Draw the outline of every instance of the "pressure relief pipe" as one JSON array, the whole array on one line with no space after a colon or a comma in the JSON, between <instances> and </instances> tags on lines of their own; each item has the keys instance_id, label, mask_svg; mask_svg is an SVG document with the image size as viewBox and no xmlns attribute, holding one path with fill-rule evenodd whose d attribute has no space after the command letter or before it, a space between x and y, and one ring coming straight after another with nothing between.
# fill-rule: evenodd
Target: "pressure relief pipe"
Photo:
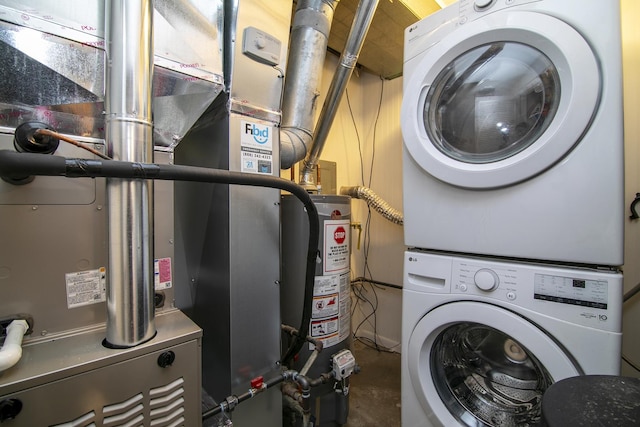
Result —
<instances>
[{"instance_id":1,"label":"pressure relief pipe","mask_svg":"<svg viewBox=\"0 0 640 427\"><path fill-rule=\"evenodd\" d=\"M307 337L311 319L313 294L320 228L318 213L315 205L305 189L291 181L276 177L191 166L138 163L109 160L68 159L63 157L28 153L19 153L7 150L0 150L0 176L10 178L28 175L45 176L63 176L72 178L85 177L93 178L100 177L127 179L185 181L231 184L275 188L290 192L303 203L309 222L309 230L304 288L304 305L299 333L295 337L281 360L285 361L289 360L300 351Z\"/></svg>"},{"instance_id":2,"label":"pressure relief pipe","mask_svg":"<svg viewBox=\"0 0 640 427\"><path fill-rule=\"evenodd\" d=\"M29 328L29 326L26 320L14 320L7 326L6 330L7 334L3 345L0 351L0 373L12 367L21 359L22 353L22 341L25 334Z\"/></svg>"}]
</instances>

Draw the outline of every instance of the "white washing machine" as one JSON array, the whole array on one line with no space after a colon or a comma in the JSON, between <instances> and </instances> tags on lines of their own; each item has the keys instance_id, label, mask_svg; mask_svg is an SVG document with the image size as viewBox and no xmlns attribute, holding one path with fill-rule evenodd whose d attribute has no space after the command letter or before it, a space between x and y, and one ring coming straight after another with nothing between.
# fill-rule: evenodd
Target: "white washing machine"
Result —
<instances>
[{"instance_id":1,"label":"white washing machine","mask_svg":"<svg viewBox=\"0 0 640 427\"><path fill-rule=\"evenodd\" d=\"M404 225L406 246L421 248L539 260L617 266L623 263L624 192L620 22L619 1L579 0L461 0L405 30L404 92L401 122L404 141Z\"/></svg>"},{"instance_id":2,"label":"white washing machine","mask_svg":"<svg viewBox=\"0 0 640 427\"><path fill-rule=\"evenodd\" d=\"M488 258L458 257L441 253L406 251L404 262L404 277L402 331L402 427L459 426L523 426L535 424L540 418L540 405L543 392L553 383L564 378L584 374L619 374L622 336L622 275L616 271L559 267L547 264L509 263Z\"/></svg>"},{"instance_id":3,"label":"white washing machine","mask_svg":"<svg viewBox=\"0 0 640 427\"><path fill-rule=\"evenodd\" d=\"M463 426L531 426L540 420L541 395L552 383L567 377L585 374L619 374L621 351L622 276L615 270L558 267L550 264L510 263L482 257L458 257L442 253L405 251L402 329L402 427Z\"/></svg>"}]
</instances>

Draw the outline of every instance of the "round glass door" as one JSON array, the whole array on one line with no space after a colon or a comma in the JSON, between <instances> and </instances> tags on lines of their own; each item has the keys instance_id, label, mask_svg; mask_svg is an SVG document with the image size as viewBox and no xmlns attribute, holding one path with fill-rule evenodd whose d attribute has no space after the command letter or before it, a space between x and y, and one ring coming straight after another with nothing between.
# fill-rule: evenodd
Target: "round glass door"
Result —
<instances>
[{"instance_id":1,"label":"round glass door","mask_svg":"<svg viewBox=\"0 0 640 427\"><path fill-rule=\"evenodd\" d=\"M405 62L401 125L405 149L418 166L435 178L448 184L470 189L489 189L510 186L535 177L563 159L577 145L588 130L599 103L601 88L601 72L597 59L586 40L572 27L559 19L539 13L520 11L501 11L456 27L450 31L435 31L421 39L425 50Z\"/></svg>"},{"instance_id":2,"label":"round glass door","mask_svg":"<svg viewBox=\"0 0 640 427\"><path fill-rule=\"evenodd\" d=\"M527 148L539 138L553 120L560 100L560 80L556 69L551 60L538 50L525 44L508 42L496 42L477 47L463 54L451 62L435 79L427 95L423 115L425 130L431 141L442 153L459 161L471 163L485 163L503 160Z\"/></svg>"},{"instance_id":3,"label":"round glass door","mask_svg":"<svg viewBox=\"0 0 640 427\"><path fill-rule=\"evenodd\" d=\"M538 424L541 418L541 402L543 393L553 382L552 378L540 361L521 343L495 329L481 324L464 322L451 326L443 331L435 340L431 353L431 374L438 394L453 416L462 424L472 426L480 425L485 426L510 425L525 426Z\"/></svg>"},{"instance_id":4,"label":"round glass door","mask_svg":"<svg viewBox=\"0 0 640 427\"><path fill-rule=\"evenodd\" d=\"M542 394L553 383L567 377L579 375L583 372L565 349L551 336L536 326L534 322L504 308L483 302L467 301L456 301L434 308L418 321L408 340L406 366L407 372L413 391L425 414L434 425L463 425L473 427L508 425L526 426L535 425L540 418L540 405Z\"/></svg>"}]
</instances>

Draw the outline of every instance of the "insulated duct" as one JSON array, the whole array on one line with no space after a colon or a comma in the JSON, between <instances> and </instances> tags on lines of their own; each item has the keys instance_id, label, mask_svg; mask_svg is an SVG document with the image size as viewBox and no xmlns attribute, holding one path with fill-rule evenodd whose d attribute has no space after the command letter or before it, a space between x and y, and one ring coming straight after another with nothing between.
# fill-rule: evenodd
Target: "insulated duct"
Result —
<instances>
[{"instance_id":1,"label":"insulated duct","mask_svg":"<svg viewBox=\"0 0 640 427\"><path fill-rule=\"evenodd\" d=\"M313 139L313 128L317 102L320 92L322 69L326 54L330 30L334 12L339 0L298 0L292 26L283 101L282 121L280 139L281 169L288 169L305 157Z\"/></svg>"},{"instance_id":2,"label":"insulated duct","mask_svg":"<svg viewBox=\"0 0 640 427\"><path fill-rule=\"evenodd\" d=\"M403 214L399 211L392 207L372 190L369 188L362 186L354 186L350 187L341 187L340 194L349 196L353 198L364 200L371 207L386 219L398 225L403 225Z\"/></svg>"},{"instance_id":3,"label":"insulated duct","mask_svg":"<svg viewBox=\"0 0 640 427\"><path fill-rule=\"evenodd\" d=\"M306 155L300 175L300 184L309 190L315 191L317 189L315 179L315 168L325 144L334 119L350 78L355 67L363 44L373 19L379 0L361 0L356 11L352 25L336 71L332 81L313 135L313 141L311 149Z\"/></svg>"},{"instance_id":4,"label":"insulated duct","mask_svg":"<svg viewBox=\"0 0 640 427\"><path fill-rule=\"evenodd\" d=\"M117 179L109 178L107 182L107 195L109 230L107 284L107 311L106 346L120 348L132 347L151 339L155 334L154 311L153 236L153 184L151 180ZM151 163L153 159L152 91L153 61L153 6L151 0L112 0L106 2L105 19L105 49L106 53L105 74L105 137L109 156L117 160L130 162Z\"/></svg>"}]
</instances>

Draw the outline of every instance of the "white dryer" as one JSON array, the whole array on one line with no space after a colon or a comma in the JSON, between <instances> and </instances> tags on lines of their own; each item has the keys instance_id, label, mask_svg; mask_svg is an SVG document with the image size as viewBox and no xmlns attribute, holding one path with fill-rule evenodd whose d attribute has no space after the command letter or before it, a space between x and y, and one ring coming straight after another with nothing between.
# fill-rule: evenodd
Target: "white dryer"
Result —
<instances>
[{"instance_id":1,"label":"white dryer","mask_svg":"<svg viewBox=\"0 0 640 427\"><path fill-rule=\"evenodd\" d=\"M462 0L407 28L405 35L404 91L401 121L404 143L403 171L405 244L411 247L530 259L614 266L623 264L624 193L620 22L619 2L590 0Z\"/></svg>"},{"instance_id":2,"label":"white dryer","mask_svg":"<svg viewBox=\"0 0 640 427\"><path fill-rule=\"evenodd\" d=\"M402 427L463 426L518 426L535 425L540 419L541 394L553 383L567 377L585 374L619 374L621 351L622 276L617 272L592 269L562 268L553 265L528 263L509 263L488 258L451 256L446 254L408 251L405 255L402 327Z\"/></svg>"}]
</instances>

